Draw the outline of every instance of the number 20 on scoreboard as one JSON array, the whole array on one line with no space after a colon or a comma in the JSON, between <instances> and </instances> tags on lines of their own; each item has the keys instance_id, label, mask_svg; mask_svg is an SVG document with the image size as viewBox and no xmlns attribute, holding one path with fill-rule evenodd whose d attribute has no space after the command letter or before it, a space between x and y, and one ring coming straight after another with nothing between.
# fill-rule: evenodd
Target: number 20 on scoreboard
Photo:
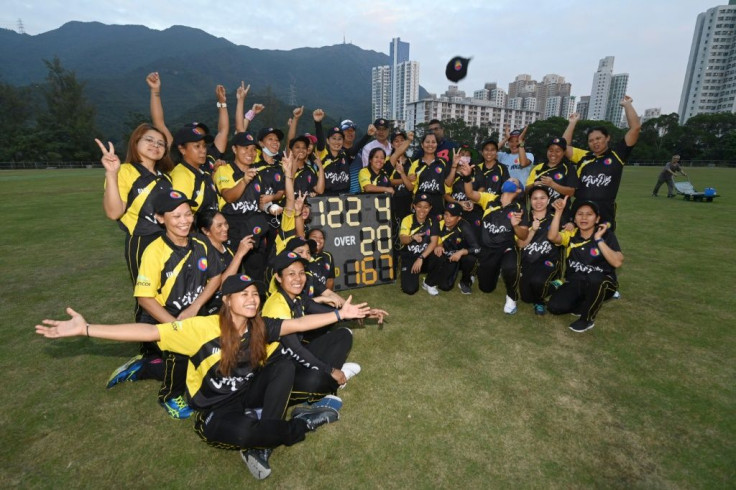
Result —
<instances>
[{"instance_id":1,"label":"number 20 on scoreboard","mask_svg":"<svg viewBox=\"0 0 736 490\"><path fill-rule=\"evenodd\" d=\"M335 290L340 290L389 283L394 281L392 242L391 196L385 194L363 194L329 197L320 197L311 199L312 216L309 228L318 227L324 231L325 237L324 249L332 254L335 268Z\"/></svg>"}]
</instances>

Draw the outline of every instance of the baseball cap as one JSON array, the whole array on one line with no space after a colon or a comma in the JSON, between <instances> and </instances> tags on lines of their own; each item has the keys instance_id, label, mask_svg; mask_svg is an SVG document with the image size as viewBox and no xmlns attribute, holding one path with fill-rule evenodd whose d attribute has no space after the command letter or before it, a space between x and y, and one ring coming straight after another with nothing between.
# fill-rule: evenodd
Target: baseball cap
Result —
<instances>
[{"instance_id":1,"label":"baseball cap","mask_svg":"<svg viewBox=\"0 0 736 490\"><path fill-rule=\"evenodd\" d=\"M240 132L236 133L232 139L232 146L240 146L244 147L246 146L257 145L257 142L255 138L252 133L248 132Z\"/></svg>"},{"instance_id":2,"label":"baseball cap","mask_svg":"<svg viewBox=\"0 0 736 490\"><path fill-rule=\"evenodd\" d=\"M599 206L594 201L586 200L576 200L573 205L572 209L572 213L575 214L581 206L588 206L592 208L596 216L600 216Z\"/></svg>"},{"instance_id":3,"label":"baseball cap","mask_svg":"<svg viewBox=\"0 0 736 490\"><path fill-rule=\"evenodd\" d=\"M553 145L557 145L558 146L564 151L565 151L567 147L567 143L565 139L566 138L562 138L556 137L550 140L547 146L547 148L548 148Z\"/></svg>"},{"instance_id":4,"label":"baseball cap","mask_svg":"<svg viewBox=\"0 0 736 490\"><path fill-rule=\"evenodd\" d=\"M183 193L174 189L157 193L153 200L153 206L155 214L163 215L164 213L172 211L179 207L182 203L187 203L191 206L195 206L197 205L196 201L190 199Z\"/></svg>"},{"instance_id":5,"label":"baseball cap","mask_svg":"<svg viewBox=\"0 0 736 490\"><path fill-rule=\"evenodd\" d=\"M336 134L338 134L344 137L344 134L341 128L337 126L335 126L328 129L326 137L329 138Z\"/></svg>"},{"instance_id":6,"label":"baseball cap","mask_svg":"<svg viewBox=\"0 0 736 490\"><path fill-rule=\"evenodd\" d=\"M311 144L316 144L318 140L317 137L309 133L305 133L304 136L308 139Z\"/></svg>"},{"instance_id":7,"label":"baseball cap","mask_svg":"<svg viewBox=\"0 0 736 490\"><path fill-rule=\"evenodd\" d=\"M258 133L257 138L258 141L262 141L267 135L271 134L275 134L280 142L284 137L284 133L280 130L276 128L271 127L262 128Z\"/></svg>"},{"instance_id":8,"label":"baseball cap","mask_svg":"<svg viewBox=\"0 0 736 490\"><path fill-rule=\"evenodd\" d=\"M298 261L303 263L306 269L308 264L307 260L302 258L301 256L292 251L284 250L274 258L273 264L273 268L274 272L278 273L288 267L292 264Z\"/></svg>"},{"instance_id":9,"label":"baseball cap","mask_svg":"<svg viewBox=\"0 0 736 490\"><path fill-rule=\"evenodd\" d=\"M449 213L453 216L461 216L462 212L462 208L459 204L452 202L454 203L450 203L445 206L445 212Z\"/></svg>"},{"instance_id":10,"label":"baseball cap","mask_svg":"<svg viewBox=\"0 0 736 490\"><path fill-rule=\"evenodd\" d=\"M227 295L235 293L242 291L251 285L256 283L250 276L243 274L240 275L232 275L225 279L221 288L222 295Z\"/></svg>"},{"instance_id":11,"label":"baseball cap","mask_svg":"<svg viewBox=\"0 0 736 490\"><path fill-rule=\"evenodd\" d=\"M413 202L416 204L423 201L431 204L430 198L428 194L422 193L418 193L415 197Z\"/></svg>"},{"instance_id":12,"label":"baseball cap","mask_svg":"<svg viewBox=\"0 0 736 490\"><path fill-rule=\"evenodd\" d=\"M302 237L298 236L294 236L286 242L285 250L289 251L293 251L300 247L308 244L307 240Z\"/></svg>"},{"instance_id":13,"label":"baseball cap","mask_svg":"<svg viewBox=\"0 0 736 490\"><path fill-rule=\"evenodd\" d=\"M549 194L549 189L551 189L547 186L535 183L529 186L525 189L525 192L530 196L534 191L539 189L542 190L548 194Z\"/></svg>"},{"instance_id":14,"label":"baseball cap","mask_svg":"<svg viewBox=\"0 0 736 490\"><path fill-rule=\"evenodd\" d=\"M523 190L524 189L523 184L516 185L518 184L515 181L511 180L506 180L503 184L501 188L501 192L504 193L515 193L519 190Z\"/></svg>"},{"instance_id":15,"label":"baseball cap","mask_svg":"<svg viewBox=\"0 0 736 490\"><path fill-rule=\"evenodd\" d=\"M521 131L517 129L510 132L509 137L518 136L520 136L522 132Z\"/></svg>"},{"instance_id":16,"label":"baseball cap","mask_svg":"<svg viewBox=\"0 0 736 490\"><path fill-rule=\"evenodd\" d=\"M212 143L214 141L214 137L210 135L207 126L202 123L193 122L185 125L175 133L173 144L176 146L183 145L190 142L195 142L203 140L208 144Z\"/></svg>"},{"instance_id":17,"label":"baseball cap","mask_svg":"<svg viewBox=\"0 0 736 490\"><path fill-rule=\"evenodd\" d=\"M374 120L374 126L377 128L383 127L384 128L389 128L390 126L389 122L385 119L381 118Z\"/></svg>"},{"instance_id":18,"label":"baseball cap","mask_svg":"<svg viewBox=\"0 0 736 490\"><path fill-rule=\"evenodd\" d=\"M392 131L391 136L391 138L389 138L393 141L397 136L401 136L405 139L407 139L407 133L403 130L400 128L396 128Z\"/></svg>"},{"instance_id":19,"label":"baseball cap","mask_svg":"<svg viewBox=\"0 0 736 490\"><path fill-rule=\"evenodd\" d=\"M344 120L340 123L340 128L344 131L348 129L356 129L357 127L353 121L348 119Z\"/></svg>"},{"instance_id":20,"label":"baseball cap","mask_svg":"<svg viewBox=\"0 0 736 490\"><path fill-rule=\"evenodd\" d=\"M289 146L288 144L289 149L292 149L295 144L296 143L300 141L304 143L306 147L308 147L310 143L310 139L305 135L299 135L289 141Z\"/></svg>"}]
</instances>

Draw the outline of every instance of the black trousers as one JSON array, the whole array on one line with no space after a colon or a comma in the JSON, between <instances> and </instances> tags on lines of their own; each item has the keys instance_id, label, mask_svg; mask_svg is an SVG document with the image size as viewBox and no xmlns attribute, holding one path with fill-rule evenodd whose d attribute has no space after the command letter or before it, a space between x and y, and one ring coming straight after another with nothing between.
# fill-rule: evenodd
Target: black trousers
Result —
<instances>
[{"instance_id":1,"label":"black trousers","mask_svg":"<svg viewBox=\"0 0 736 490\"><path fill-rule=\"evenodd\" d=\"M304 440L307 429L306 423L300 420L284 420L287 404L294 379L295 365L287 358L279 356L257 372L248 386L222 405L210 410L195 412L195 430L204 441L213 446L225 449L243 449L255 447L273 448L282 445L291 445ZM263 408L260 420L248 409Z\"/></svg>"},{"instance_id":2,"label":"black trousers","mask_svg":"<svg viewBox=\"0 0 736 490\"><path fill-rule=\"evenodd\" d=\"M601 273L592 273L581 277L577 276L568 281L552 294L547 306L549 312L555 314L577 313L581 315L581 319L588 321L593 321L604 301L612 297L618 287L617 281L612 278Z\"/></svg>"},{"instance_id":3,"label":"black trousers","mask_svg":"<svg viewBox=\"0 0 736 490\"><path fill-rule=\"evenodd\" d=\"M476 265L477 259L476 255L469 254L461 257L458 262L451 262L448 257L444 256L438 258L439 265L428 273L426 279L426 283L431 286L435 286L444 291L448 291L452 290L457 278L458 272L462 273L460 281L469 285L471 281L472 272Z\"/></svg>"},{"instance_id":4,"label":"black trousers","mask_svg":"<svg viewBox=\"0 0 736 490\"><path fill-rule=\"evenodd\" d=\"M186 394L186 376L188 365L188 357L180 354L167 351L161 351L155 342L141 342L140 351L146 361L139 375L139 379L154 379L162 382L158 396L159 403L164 403L169 400ZM141 318L142 323L158 324L156 320L144 311Z\"/></svg>"},{"instance_id":5,"label":"black trousers","mask_svg":"<svg viewBox=\"0 0 736 490\"><path fill-rule=\"evenodd\" d=\"M431 274L440 265L439 260L433 253L422 261L422 267L419 273L415 274L411 272L412 267L419 255L413 254L401 253L400 285L403 292L410 295L415 294L419 288L419 277L421 273L426 273Z\"/></svg>"},{"instance_id":6,"label":"black trousers","mask_svg":"<svg viewBox=\"0 0 736 490\"><path fill-rule=\"evenodd\" d=\"M316 369L311 369L297 363L293 387L290 398L289 404L296 404L306 402L312 402L320 399L329 394L335 394L338 387L337 381L329 374ZM340 369L347 359L352 347L353 339L352 332L347 328L341 327L323 334L303 346L313 354L313 355L331 367ZM282 338L283 347L289 348L289 342L299 338L290 335ZM288 336L294 338L286 340Z\"/></svg>"},{"instance_id":7,"label":"black trousers","mask_svg":"<svg viewBox=\"0 0 736 490\"><path fill-rule=\"evenodd\" d=\"M131 280L134 285L137 279L141 258L144 251L148 245L162 235L163 231L159 233L150 235L130 235L126 232L125 241L125 258Z\"/></svg>"},{"instance_id":8,"label":"black trousers","mask_svg":"<svg viewBox=\"0 0 736 490\"><path fill-rule=\"evenodd\" d=\"M558 260L551 261L539 260L536 262L528 262L522 261L521 270L520 283L519 287L521 300L527 303L540 304L544 303L545 298L550 294L549 289L550 283L560 276L561 268L561 262Z\"/></svg>"},{"instance_id":9,"label":"black trousers","mask_svg":"<svg viewBox=\"0 0 736 490\"><path fill-rule=\"evenodd\" d=\"M520 255L515 247L507 248L483 249L478 259L478 268L477 272L479 289L485 293L490 293L494 291L497 285L499 274L502 276L506 289L506 293L512 300L517 300L519 296L518 290L519 286L520 270Z\"/></svg>"}]
</instances>

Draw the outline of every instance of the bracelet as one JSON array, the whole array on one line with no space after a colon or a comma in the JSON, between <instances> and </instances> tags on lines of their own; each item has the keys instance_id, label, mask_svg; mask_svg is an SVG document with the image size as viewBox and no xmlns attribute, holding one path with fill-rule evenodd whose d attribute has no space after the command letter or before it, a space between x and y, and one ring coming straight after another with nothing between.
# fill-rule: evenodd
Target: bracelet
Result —
<instances>
[{"instance_id":1,"label":"bracelet","mask_svg":"<svg viewBox=\"0 0 736 490\"><path fill-rule=\"evenodd\" d=\"M342 319L339 313L339 310L335 309L334 312L337 318L337 321L342 321Z\"/></svg>"},{"instance_id":2,"label":"bracelet","mask_svg":"<svg viewBox=\"0 0 736 490\"><path fill-rule=\"evenodd\" d=\"M254 119L255 115L254 111L253 110L249 110L245 115L244 117L249 121L251 121Z\"/></svg>"},{"instance_id":3,"label":"bracelet","mask_svg":"<svg viewBox=\"0 0 736 490\"><path fill-rule=\"evenodd\" d=\"M89 329L90 325L88 322L86 325L86 333L87 337L91 336L89 334Z\"/></svg>"},{"instance_id":4,"label":"bracelet","mask_svg":"<svg viewBox=\"0 0 736 490\"><path fill-rule=\"evenodd\" d=\"M153 92L151 93L155 96L160 96L160 92Z\"/></svg>"},{"instance_id":5,"label":"bracelet","mask_svg":"<svg viewBox=\"0 0 736 490\"><path fill-rule=\"evenodd\" d=\"M216 106L218 107L216 108L227 108L227 103L225 102L217 102Z\"/></svg>"},{"instance_id":6,"label":"bracelet","mask_svg":"<svg viewBox=\"0 0 736 490\"><path fill-rule=\"evenodd\" d=\"M599 242L603 241L603 238L598 238L594 240L596 244L597 243L601 243Z\"/></svg>"}]
</instances>

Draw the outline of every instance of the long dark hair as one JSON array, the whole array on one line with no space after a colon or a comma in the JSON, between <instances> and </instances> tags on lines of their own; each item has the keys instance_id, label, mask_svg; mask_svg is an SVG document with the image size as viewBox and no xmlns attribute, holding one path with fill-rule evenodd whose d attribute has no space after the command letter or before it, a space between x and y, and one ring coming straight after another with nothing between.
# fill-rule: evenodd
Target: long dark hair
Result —
<instances>
[{"instance_id":1,"label":"long dark hair","mask_svg":"<svg viewBox=\"0 0 736 490\"><path fill-rule=\"evenodd\" d=\"M196 230L203 234L205 233L205 230L209 231L213 223L214 219L217 215L222 213L219 211L209 209L197 214L196 221Z\"/></svg>"},{"instance_id":2,"label":"long dark hair","mask_svg":"<svg viewBox=\"0 0 736 490\"><path fill-rule=\"evenodd\" d=\"M223 304L219 312L221 357L218 369L219 373L224 376L229 376L239 361L245 360L245 353L241 353L241 347L242 337L232 317L229 301L223 300ZM246 328L250 335L247 358L254 369L264 364L266 360L266 328L259 309L255 317L246 321Z\"/></svg>"},{"instance_id":3,"label":"long dark hair","mask_svg":"<svg viewBox=\"0 0 736 490\"><path fill-rule=\"evenodd\" d=\"M173 169L174 164L170 157L169 150L169 143L165 135L159 129L148 123L141 123L131 134L128 143L126 158L126 162L131 162L140 163L141 159L137 149L137 145L145 133L151 130L155 131L160 134L165 144L164 153L161 159L155 162L155 169L163 173L168 173Z\"/></svg>"}]
</instances>

